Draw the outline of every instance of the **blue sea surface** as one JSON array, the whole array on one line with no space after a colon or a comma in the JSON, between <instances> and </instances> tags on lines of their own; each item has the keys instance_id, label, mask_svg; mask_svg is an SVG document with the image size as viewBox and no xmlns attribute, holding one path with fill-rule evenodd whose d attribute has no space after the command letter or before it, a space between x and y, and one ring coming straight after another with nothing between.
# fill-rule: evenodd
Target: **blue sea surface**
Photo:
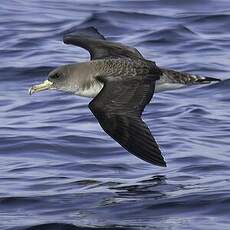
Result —
<instances>
[{"instance_id":1,"label":"blue sea surface","mask_svg":"<svg viewBox=\"0 0 230 230\"><path fill-rule=\"evenodd\" d=\"M0 230L48 230L111 229L210 230L230 230L230 40L230 1L226 0L95 0L91 1L32 0L28 1L16 0L1 0L0 9ZM29 87L46 79L49 71L60 65L88 60L89 56L85 50L69 45L62 44L62 35L77 29L78 27L94 26L109 39L136 47L146 58L156 61L157 65L181 71L185 71L223 79L218 83L188 88L156 94L144 112L144 119L161 147L168 166L164 168L151 165L128 153L103 131L88 108L89 99L55 91L48 91L29 97L28 92Z\"/></svg>"}]
</instances>

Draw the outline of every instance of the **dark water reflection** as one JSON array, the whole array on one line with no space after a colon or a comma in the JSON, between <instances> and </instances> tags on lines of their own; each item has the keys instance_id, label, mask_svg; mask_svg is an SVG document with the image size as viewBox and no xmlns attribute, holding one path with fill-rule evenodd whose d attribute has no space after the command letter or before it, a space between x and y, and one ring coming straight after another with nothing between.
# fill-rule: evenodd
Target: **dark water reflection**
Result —
<instances>
[{"instance_id":1,"label":"dark water reflection","mask_svg":"<svg viewBox=\"0 0 230 230\"><path fill-rule=\"evenodd\" d=\"M82 229L193 229L229 229L230 197L230 165L229 150L230 134L229 55L230 2L226 0L216 1L201 0L191 1L174 0L138 1L48 1L4 1L0 8L0 55L1 59L0 98L0 229L54 230L61 229L69 230ZM140 50L145 57L156 61L158 65L205 75L219 77L224 80L217 84L195 87L158 94L145 110L144 117L161 147L169 166L162 169L148 164L127 153L102 131L87 106L89 99L58 92L46 92L30 97L26 94L29 86L46 78L48 72L60 64L85 61L89 56L86 51L62 44L62 35L74 30L79 26L95 26L109 38L134 46Z\"/></svg>"}]
</instances>

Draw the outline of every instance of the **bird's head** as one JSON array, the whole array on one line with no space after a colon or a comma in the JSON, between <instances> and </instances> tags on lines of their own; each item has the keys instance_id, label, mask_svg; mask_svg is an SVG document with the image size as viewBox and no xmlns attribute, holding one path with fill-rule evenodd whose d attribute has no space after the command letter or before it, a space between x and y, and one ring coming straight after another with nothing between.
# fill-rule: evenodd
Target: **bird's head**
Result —
<instances>
[{"instance_id":1,"label":"bird's head","mask_svg":"<svg viewBox=\"0 0 230 230\"><path fill-rule=\"evenodd\" d=\"M36 85L32 86L29 90L29 94L31 95L38 92L51 89L60 90L74 93L76 90L78 86L77 78L75 77L76 75L76 71L73 71L73 69L77 70L76 65L74 69L71 65L65 65L55 69L48 74L48 79L43 82L43 83Z\"/></svg>"}]
</instances>

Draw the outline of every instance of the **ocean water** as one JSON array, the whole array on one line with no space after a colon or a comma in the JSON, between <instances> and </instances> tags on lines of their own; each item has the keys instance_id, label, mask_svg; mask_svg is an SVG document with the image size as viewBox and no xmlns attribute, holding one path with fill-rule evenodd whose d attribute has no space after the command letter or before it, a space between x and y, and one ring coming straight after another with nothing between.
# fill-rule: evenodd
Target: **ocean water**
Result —
<instances>
[{"instance_id":1,"label":"ocean water","mask_svg":"<svg viewBox=\"0 0 230 230\"><path fill-rule=\"evenodd\" d=\"M2 0L0 7L0 159L0 230L26 230L124 229L152 229L169 230L193 229L226 230L230 229L230 80L230 1L225 0L143 0L98 0L90 1L32 0L28 1L16 0L8 1ZM162 168L148 164L128 153L104 132L88 108L89 99L54 91L40 93L31 97L27 94L29 87L46 79L49 71L60 65L88 60L89 55L84 49L62 44L62 35L82 26L94 26L109 39L134 46L147 58L155 61L160 66L188 72L222 78L220 83L189 88L157 94L145 110L144 118L161 147L168 167Z\"/></svg>"}]
</instances>

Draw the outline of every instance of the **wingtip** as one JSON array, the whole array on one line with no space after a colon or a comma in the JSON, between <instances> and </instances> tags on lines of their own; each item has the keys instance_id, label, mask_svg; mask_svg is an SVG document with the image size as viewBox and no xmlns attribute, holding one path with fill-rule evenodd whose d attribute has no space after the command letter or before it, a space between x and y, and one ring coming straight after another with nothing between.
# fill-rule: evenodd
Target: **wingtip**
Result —
<instances>
[{"instance_id":1,"label":"wingtip","mask_svg":"<svg viewBox=\"0 0 230 230\"><path fill-rule=\"evenodd\" d=\"M157 160L156 157L153 161L153 159L149 160L143 159L153 165L155 165L161 167L167 167L167 164L162 155L161 155L160 159L158 158Z\"/></svg>"},{"instance_id":2,"label":"wingtip","mask_svg":"<svg viewBox=\"0 0 230 230\"><path fill-rule=\"evenodd\" d=\"M163 160L162 159L161 163L157 163L158 166L163 167L167 167L167 163Z\"/></svg>"},{"instance_id":3,"label":"wingtip","mask_svg":"<svg viewBox=\"0 0 230 230\"><path fill-rule=\"evenodd\" d=\"M162 152L159 148L160 152L160 159L161 157L160 161L157 162L158 166L163 167L167 167L167 164L162 154Z\"/></svg>"},{"instance_id":4,"label":"wingtip","mask_svg":"<svg viewBox=\"0 0 230 230\"><path fill-rule=\"evenodd\" d=\"M74 44L74 37L75 39L77 35L76 35L72 33L68 34L67 34L63 36L63 43L68 44Z\"/></svg>"},{"instance_id":5,"label":"wingtip","mask_svg":"<svg viewBox=\"0 0 230 230\"><path fill-rule=\"evenodd\" d=\"M79 38L90 39L97 39L106 40L106 38L99 32L97 28L93 26L88 26L90 27L83 27L75 28L74 30L70 30L63 35L63 42L66 44L72 44L76 38L81 39Z\"/></svg>"},{"instance_id":6,"label":"wingtip","mask_svg":"<svg viewBox=\"0 0 230 230\"><path fill-rule=\"evenodd\" d=\"M63 41L65 44L69 44L69 39L72 37L68 34L67 34L63 36Z\"/></svg>"}]
</instances>

